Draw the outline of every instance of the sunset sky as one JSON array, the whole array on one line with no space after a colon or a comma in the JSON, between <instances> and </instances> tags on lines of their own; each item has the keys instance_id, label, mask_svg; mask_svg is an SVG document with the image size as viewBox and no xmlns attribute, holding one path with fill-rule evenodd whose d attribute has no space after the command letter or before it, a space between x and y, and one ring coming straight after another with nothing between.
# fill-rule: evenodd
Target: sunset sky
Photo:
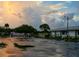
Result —
<instances>
[{"instance_id":1,"label":"sunset sky","mask_svg":"<svg viewBox=\"0 0 79 59\"><path fill-rule=\"evenodd\" d=\"M14 28L23 24L28 24L33 26L38 29L41 24L45 23L50 24L48 25L52 28L51 29L55 27L61 27L66 26L66 21L67 20L63 19L64 14L70 14L68 13L74 14L72 20L71 18L69 22L70 22L69 26L79 26L79 1L74 2L70 1L49 1L51 2L47 1L22 1L24 2L20 1L22 2L18 1L13 1L15 2L11 1L8 1L10 2L6 1L2 2L1 0L0 5L0 24L2 27L5 23L9 23L11 28Z\"/></svg>"}]
</instances>

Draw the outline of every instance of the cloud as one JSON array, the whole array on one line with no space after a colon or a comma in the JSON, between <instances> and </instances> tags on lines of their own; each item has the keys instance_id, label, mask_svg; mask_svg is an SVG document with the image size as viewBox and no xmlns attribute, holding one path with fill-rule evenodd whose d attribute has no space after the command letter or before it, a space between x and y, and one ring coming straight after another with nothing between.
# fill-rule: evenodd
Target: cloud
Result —
<instances>
[{"instance_id":1,"label":"cloud","mask_svg":"<svg viewBox=\"0 0 79 59\"><path fill-rule=\"evenodd\" d=\"M32 1L28 2L30 1L16 2L17 1L13 2L0 2L0 25L3 24L8 23L11 25L9 26L13 28L19 26L23 24L28 24L33 26L38 29L39 29L39 26L43 23L47 23L51 28L51 29L55 27L67 26L66 25L66 24L62 18L64 14L71 12L72 13L77 13L77 12L74 8L74 12L73 9L68 7L67 4L71 4L73 2L63 2L55 4L45 5L44 4L42 1ZM71 23L77 22L75 20L79 19L78 16L74 16L73 20L74 19Z\"/></svg>"},{"instance_id":2,"label":"cloud","mask_svg":"<svg viewBox=\"0 0 79 59\"><path fill-rule=\"evenodd\" d=\"M14 28L21 25L21 24L25 24L24 23L26 24L30 22L32 19L29 21L30 20L26 18L25 20L25 17L33 17L27 14L25 15L23 11L25 9L32 8L37 6L38 5L36 4L40 2L36 2L31 1L30 3L30 1L24 2L26 1L19 2L21 1L8 1L10 2L6 1L8 2L4 1L5 2L0 2L0 18L1 24L9 23L11 28ZM25 23L25 22L26 22L26 23Z\"/></svg>"},{"instance_id":3,"label":"cloud","mask_svg":"<svg viewBox=\"0 0 79 59\"><path fill-rule=\"evenodd\" d=\"M79 21L79 15L75 15L73 18L74 21Z\"/></svg>"},{"instance_id":4,"label":"cloud","mask_svg":"<svg viewBox=\"0 0 79 59\"><path fill-rule=\"evenodd\" d=\"M54 28L54 27L66 27L66 21L61 18L66 14L73 13L74 15L72 20L70 20L70 26L78 25L79 22L77 22L79 18L79 16L75 16L75 14L77 14L78 13L75 8L74 9L72 7L69 8L67 5L73 2L64 2L64 3L52 4L47 6L47 5L45 7L51 10L47 10L47 12L42 16L42 23L46 23L49 24L51 28ZM73 11L73 10L75 10ZM76 20L77 20L77 21Z\"/></svg>"},{"instance_id":5,"label":"cloud","mask_svg":"<svg viewBox=\"0 0 79 59\"><path fill-rule=\"evenodd\" d=\"M58 10L64 8L68 8L68 7L64 5L67 3L60 3L56 4L50 5L48 7L53 10Z\"/></svg>"},{"instance_id":6,"label":"cloud","mask_svg":"<svg viewBox=\"0 0 79 59\"><path fill-rule=\"evenodd\" d=\"M37 10L36 7L34 8L29 8L24 10L23 12L25 16L24 19L26 20L23 22L33 26L34 27L38 29L39 29L39 27L41 24L41 15L40 10Z\"/></svg>"}]
</instances>

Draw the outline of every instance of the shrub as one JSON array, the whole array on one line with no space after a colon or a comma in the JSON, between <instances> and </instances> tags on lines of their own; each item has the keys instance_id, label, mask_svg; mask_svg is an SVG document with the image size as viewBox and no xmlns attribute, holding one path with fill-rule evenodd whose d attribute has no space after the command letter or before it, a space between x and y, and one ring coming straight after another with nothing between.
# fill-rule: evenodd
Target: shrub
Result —
<instances>
[{"instance_id":1,"label":"shrub","mask_svg":"<svg viewBox=\"0 0 79 59\"><path fill-rule=\"evenodd\" d=\"M0 47L4 48L4 46L5 48L7 44L6 44L2 42L1 44L0 42Z\"/></svg>"},{"instance_id":2,"label":"shrub","mask_svg":"<svg viewBox=\"0 0 79 59\"><path fill-rule=\"evenodd\" d=\"M77 38L76 38L72 36L68 36L67 38L67 36L63 38L66 42L78 42L79 40L78 36Z\"/></svg>"}]
</instances>

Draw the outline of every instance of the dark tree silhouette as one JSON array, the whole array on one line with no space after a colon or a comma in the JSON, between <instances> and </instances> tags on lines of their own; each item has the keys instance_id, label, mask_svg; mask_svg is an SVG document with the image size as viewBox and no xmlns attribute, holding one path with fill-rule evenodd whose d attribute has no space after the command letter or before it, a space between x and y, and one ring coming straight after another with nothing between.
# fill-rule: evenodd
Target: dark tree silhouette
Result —
<instances>
[{"instance_id":1,"label":"dark tree silhouette","mask_svg":"<svg viewBox=\"0 0 79 59\"><path fill-rule=\"evenodd\" d=\"M7 23L4 25L6 29L9 28L9 24Z\"/></svg>"},{"instance_id":2,"label":"dark tree silhouette","mask_svg":"<svg viewBox=\"0 0 79 59\"><path fill-rule=\"evenodd\" d=\"M27 25L28 24L24 24L14 29L15 32L24 33L33 33L37 31L36 29L31 26Z\"/></svg>"},{"instance_id":3,"label":"dark tree silhouette","mask_svg":"<svg viewBox=\"0 0 79 59\"><path fill-rule=\"evenodd\" d=\"M40 29L44 31L50 31L50 28L48 24L42 24L41 26L40 24Z\"/></svg>"},{"instance_id":4,"label":"dark tree silhouette","mask_svg":"<svg viewBox=\"0 0 79 59\"><path fill-rule=\"evenodd\" d=\"M5 30L5 28L4 27L0 27L0 32L4 32Z\"/></svg>"},{"instance_id":5,"label":"dark tree silhouette","mask_svg":"<svg viewBox=\"0 0 79 59\"><path fill-rule=\"evenodd\" d=\"M31 34L29 35L36 36L37 34L37 30L33 27L26 24L24 24L14 29L14 32L23 33L25 33L26 36L28 32L29 33Z\"/></svg>"},{"instance_id":6,"label":"dark tree silhouette","mask_svg":"<svg viewBox=\"0 0 79 59\"><path fill-rule=\"evenodd\" d=\"M40 25L40 27L41 31L42 29L41 33L44 33L45 37L46 38L50 38L51 34L50 28L48 24L44 24ZM47 33L47 34L46 35L46 33Z\"/></svg>"},{"instance_id":7,"label":"dark tree silhouette","mask_svg":"<svg viewBox=\"0 0 79 59\"><path fill-rule=\"evenodd\" d=\"M7 22L4 26L5 30L4 32L5 32L4 36L9 36L11 31L10 27L9 29L9 24Z\"/></svg>"}]
</instances>

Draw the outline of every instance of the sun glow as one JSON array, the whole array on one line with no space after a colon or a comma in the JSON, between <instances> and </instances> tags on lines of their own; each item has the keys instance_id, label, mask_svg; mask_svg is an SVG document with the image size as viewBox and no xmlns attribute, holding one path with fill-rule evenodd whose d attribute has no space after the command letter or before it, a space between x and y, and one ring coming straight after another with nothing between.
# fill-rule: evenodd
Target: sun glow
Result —
<instances>
[{"instance_id":1,"label":"sun glow","mask_svg":"<svg viewBox=\"0 0 79 59\"><path fill-rule=\"evenodd\" d=\"M10 2L6 1L8 2L5 2L3 3L5 11L4 9L4 13L6 14L11 14L15 12L14 7L16 6L14 5Z\"/></svg>"},{"instance_id":2,"label":"sun glow","mask_svg":"<svg viewBox=\"0 0 79 59\"><path fill-rule=\"evenodd\" d=\"M14 28L23 24L27 24L25 23L30 24L30 20L27 20L29 19L30 19L31 15L30 17L27 13L26 15L26 11L30 8L36 7L38 2L28 2L30 1L26 2L24 1L22 2L18 1L20 2L14 1L4 1L0 2L0 25L3 26L4 26L5 23L8 23L10 26L10 28ZM27 19L26 18L27 16Z\"/></svg>"}]
</instances>

